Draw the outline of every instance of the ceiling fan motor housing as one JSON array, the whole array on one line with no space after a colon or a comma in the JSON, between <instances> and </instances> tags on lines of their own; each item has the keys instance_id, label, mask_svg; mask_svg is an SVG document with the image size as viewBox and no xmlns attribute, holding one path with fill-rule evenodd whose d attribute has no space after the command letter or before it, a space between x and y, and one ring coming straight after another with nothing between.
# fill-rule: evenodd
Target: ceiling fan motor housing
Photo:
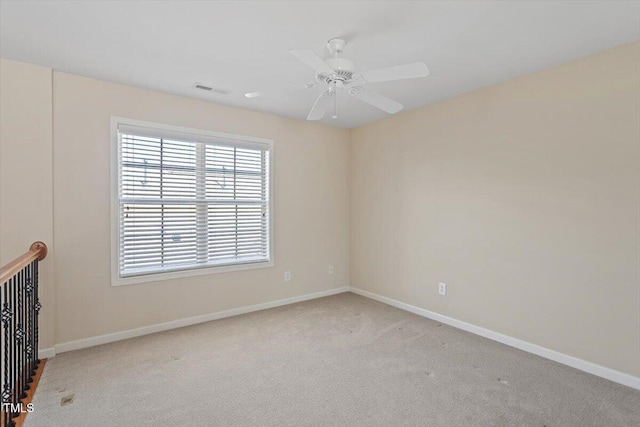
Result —
<instances>
[{"instance_id":1,"label":"ceiling fan motor housing","mask_svg":"<svg viewBox=\"0 0 640 427\"><path fill-rule=\"evenodd\" d=\"M317 80L323 83L330 84L337 81L345 82L353 79L355 66L351 60L344 58L329 58L324 61L333 69L334 73L330 75L322 74L317 74Z\"/></svg>"}]
</instances>

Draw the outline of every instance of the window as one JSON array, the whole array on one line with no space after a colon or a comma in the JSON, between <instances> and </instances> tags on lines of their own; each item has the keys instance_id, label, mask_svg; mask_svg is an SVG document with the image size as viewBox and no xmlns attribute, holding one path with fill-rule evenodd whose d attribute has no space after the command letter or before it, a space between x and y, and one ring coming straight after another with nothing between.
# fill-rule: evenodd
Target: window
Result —
<instances>
[{"instance_id":1,"label":"window","mask_svg":"<svg viewBox=\"0 0 640 427\"><path fill-rule=\"evenodd\" d=\"M270 160L272 141L114 118L112 127L114 135L113 202L114 231L113 244L114 284L123 284L234 269L271 266L271 233Z\"/></svg>"}]
</instances>

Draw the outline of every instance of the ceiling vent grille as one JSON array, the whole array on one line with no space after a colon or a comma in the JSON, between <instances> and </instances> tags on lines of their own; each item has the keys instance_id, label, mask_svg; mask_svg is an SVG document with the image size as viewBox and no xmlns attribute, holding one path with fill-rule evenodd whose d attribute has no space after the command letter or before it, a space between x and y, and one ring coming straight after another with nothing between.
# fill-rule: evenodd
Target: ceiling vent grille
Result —
<instances>
[{"instance_id":1,"label":"ceiling vent grille","mask_svg":"<svg viewBox=\"0 0 640 427\"><path fill-rule=\"evenodd\" d=\"M210 92L216 93L222 95L227 95L231 92L230 91L222 89L214 88L210 86L204 84L198 83L194 83L194 88L205 91Z\"/></svg>"}]
</instances>

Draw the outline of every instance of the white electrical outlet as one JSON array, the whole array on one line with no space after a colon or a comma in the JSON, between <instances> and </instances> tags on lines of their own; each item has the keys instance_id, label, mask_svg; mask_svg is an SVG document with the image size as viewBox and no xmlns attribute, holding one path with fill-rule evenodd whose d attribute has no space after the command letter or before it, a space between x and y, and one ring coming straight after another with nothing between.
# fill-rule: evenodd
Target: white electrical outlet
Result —
<instances>
[{"instance_id":1,"label":"white electrical outlet","mask_svg":"<svg viewBox=\"0 0 640 427\"><path fill-rule=\"evenodd\" d=\"M291 272L289 271L285 271L284 274L284 281L287 282L291 281Z\"/></svg>"},{"instance_id":2,"label":"white electrical outlet","mask_svg":"<svg viewBox=\"0 0 640 427\"><path fill-rule=\"evenodd\" d=\"M440 282L438 286L438 291L440 295L446 295L447 291L447 284L445 283Z\"/></svg>"},{"instance_id":3,"label":"white electrical outlet","mask_svg":"<svg viewBox=\"0 0 640 427\"><path fill-rule=\"evenodd\" d=\"M334 273L334 269L333 265L329 265L328 268L328 274L332 275Z\"/></svg>"}]
</instances>

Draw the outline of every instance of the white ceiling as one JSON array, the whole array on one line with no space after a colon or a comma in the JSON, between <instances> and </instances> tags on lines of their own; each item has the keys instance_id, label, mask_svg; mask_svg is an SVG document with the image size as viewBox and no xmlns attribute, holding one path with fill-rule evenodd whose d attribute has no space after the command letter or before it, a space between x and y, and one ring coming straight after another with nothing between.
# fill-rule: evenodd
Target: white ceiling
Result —
<instances>
[{"instance_id":1,"label":"white ceiling","mask_svg":"<svg viewBox=\"0 0 640 427\"><path fill-rule=\"evenodd\" d=\"M426 63L432 72L428 78L372 84L372 88L404 104L406 109L412 109L628 42L640 39L640 1L427 1L423 2L303 1L216 2L198 1L14 1L0 0L0 57L47 66L61 71L302 119L308 114L319 89L291 90L292 85L314 82L314 73L288 53L288 49L311 49L326 58L325 42L330 38L341 37L348 41L344 55L353 60L360 71L418 61ZM386 114L356 100L340 98L342 114L336 120L327 115L323 123L343 127L354 127L383 118ZM231 91L228 95L203 92L193 88L194 81ZM258 90L267 93L262 98L246 99L243 93Z\"/></svg>"}]
</instances>

